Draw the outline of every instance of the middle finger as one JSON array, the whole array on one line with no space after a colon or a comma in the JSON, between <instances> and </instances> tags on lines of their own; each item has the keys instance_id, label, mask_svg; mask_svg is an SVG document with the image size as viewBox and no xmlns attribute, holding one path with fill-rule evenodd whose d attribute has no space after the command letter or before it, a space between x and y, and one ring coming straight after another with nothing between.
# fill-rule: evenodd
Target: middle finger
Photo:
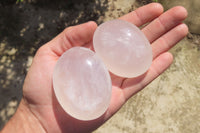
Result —
<instances>
[{"instance_id":1,"label":"middle finger","mask_svg":"<svg viewBox=\"0 0 200 133\"><path fill-rule=\"evenodd\" d=\"M150 43L151 43L157 39L170 30L178 25L187 17L187 13L186 9L180 6L177 6L167 11L154 20L152 22L142 29L143 32L148 39Z\"/></svg>"}]
</instances>

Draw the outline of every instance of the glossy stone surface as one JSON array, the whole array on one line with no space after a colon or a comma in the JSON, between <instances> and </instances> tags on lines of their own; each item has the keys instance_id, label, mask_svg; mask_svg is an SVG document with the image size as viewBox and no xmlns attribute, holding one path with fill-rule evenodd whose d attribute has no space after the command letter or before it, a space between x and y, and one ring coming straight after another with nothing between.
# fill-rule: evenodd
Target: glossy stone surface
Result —
<instances>
[{"instance_id":1,"label":"glossy stone surface","mask_svg":"<svg viewBox=\"0 0 200 133\"><path fill-rule=\"evenodd\" d=\"M84 120L92 120L97 118L101 116L107 109L109 105L111 96L111 81L110 76L107 70L104 65L94 52L88 49L81 47L74 47L64 53L59 59L54 69L53 78L53 85L56 96L60 104L67 113L73 117L77 119Z\"/></svg>"},{"instance_id":2,"label":"glossy stone surface","mask_svg":"<svg viewBox=\"0 0 200 133\"><path fill-rule=\"evenodd\" d=\"M93 40L94 48L97 54L102 60L108 69L113 73L119 76L124 77L130 78L132 77L136 77L143 74L147 71L150 66L152 62L152 49L149 42L148 41L145 36L140 30L139 28L132 24L122 20L113 20L104 23L100 25L97 29L94 34Z\"/></svg>"}]
</instances>

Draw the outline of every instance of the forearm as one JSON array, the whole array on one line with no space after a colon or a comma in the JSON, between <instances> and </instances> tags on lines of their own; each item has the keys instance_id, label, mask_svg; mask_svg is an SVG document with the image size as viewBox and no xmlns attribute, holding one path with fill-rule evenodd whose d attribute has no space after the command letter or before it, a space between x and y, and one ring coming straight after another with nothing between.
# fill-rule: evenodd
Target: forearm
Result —
<instances>
[{"instance_id":1,"label":"forearm","mask_svg":"<svg viewBox=\"0 0 200 133\"><path fill-rule=\"evenodd\" d=\"M1 132L2 133L45 133L45 131L38 120L29 109L25 104L26 103L22 100L16 112L12 118L10 119Z\"/></svg>"}]
</instances>

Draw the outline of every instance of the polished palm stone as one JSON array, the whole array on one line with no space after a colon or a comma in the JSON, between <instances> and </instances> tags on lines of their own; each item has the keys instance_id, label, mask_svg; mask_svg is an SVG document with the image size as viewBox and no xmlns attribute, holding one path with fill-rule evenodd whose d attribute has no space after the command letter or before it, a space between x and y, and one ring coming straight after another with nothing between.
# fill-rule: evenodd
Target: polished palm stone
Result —
<instances>
[{"instance_id":1,"label":"polished palm stone","mask_svg":"<svg viewBox=\"0 0 200 133\"><path fill-rule=\"evenodd\" d=\"M152 62L152 49L149 42L143 33L134 25L128 22L121 20L113 20L104 23L99 26L96 30L94 34L93 41L94 48L97 54L101 59L109 70L110 71L116 75L123 77L131 78L132 77L136 77L143 74L147 71L150 66Z\"/></svg>"},{"instance_id":2,"label":"polished palm stone","mask_svg":"<svg viewBox=\"0 0 200 133\"><path fill-rule=\"evenodd\" d=\"M97 118L104 114L108 107L110 102L111 94L111 81L110 76L108 71L100 59L96 55L93 51L82 47L74 47L65 52L59 59L54 69L53 76L53 85L56 97L57 97L58 101L63 108L68 114L77 119L82 120L92 120Z\"/></svg>"}]
</instances>

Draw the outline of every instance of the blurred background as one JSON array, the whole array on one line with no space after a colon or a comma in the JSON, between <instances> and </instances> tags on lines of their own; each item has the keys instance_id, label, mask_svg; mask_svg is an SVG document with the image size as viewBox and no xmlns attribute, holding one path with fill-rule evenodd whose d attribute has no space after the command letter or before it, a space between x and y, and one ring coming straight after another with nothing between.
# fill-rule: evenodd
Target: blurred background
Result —
<instances>
[{"instance_id":1,"label":"blurred background","mask_svg":"<svg viewBox=\"0 0 200 133\"><path fill-rule=\"evenodd\" d=\"M177 5L182 5L189 11L189 17L185 22L189 27L190 32L187 37L174 47L171 51L174 56L174 62L168 70L144 89L134 96L121 108L119 112L115 115L101 127L94 132L97 133L165 133L195 133L200 132L200 35L200 0L141 0L58 0L54 1L48 0L1 0L0 3L0 130L14 113L19 103L22 96L22 87L25 76L31 64L34 55L38 48L50 40L68 26L79 24L91 20L95 21L99 24L108 20L115 19L143 5L153 2L158 2L162 4L166 10Z\"/></svg>"}]
</instances>

